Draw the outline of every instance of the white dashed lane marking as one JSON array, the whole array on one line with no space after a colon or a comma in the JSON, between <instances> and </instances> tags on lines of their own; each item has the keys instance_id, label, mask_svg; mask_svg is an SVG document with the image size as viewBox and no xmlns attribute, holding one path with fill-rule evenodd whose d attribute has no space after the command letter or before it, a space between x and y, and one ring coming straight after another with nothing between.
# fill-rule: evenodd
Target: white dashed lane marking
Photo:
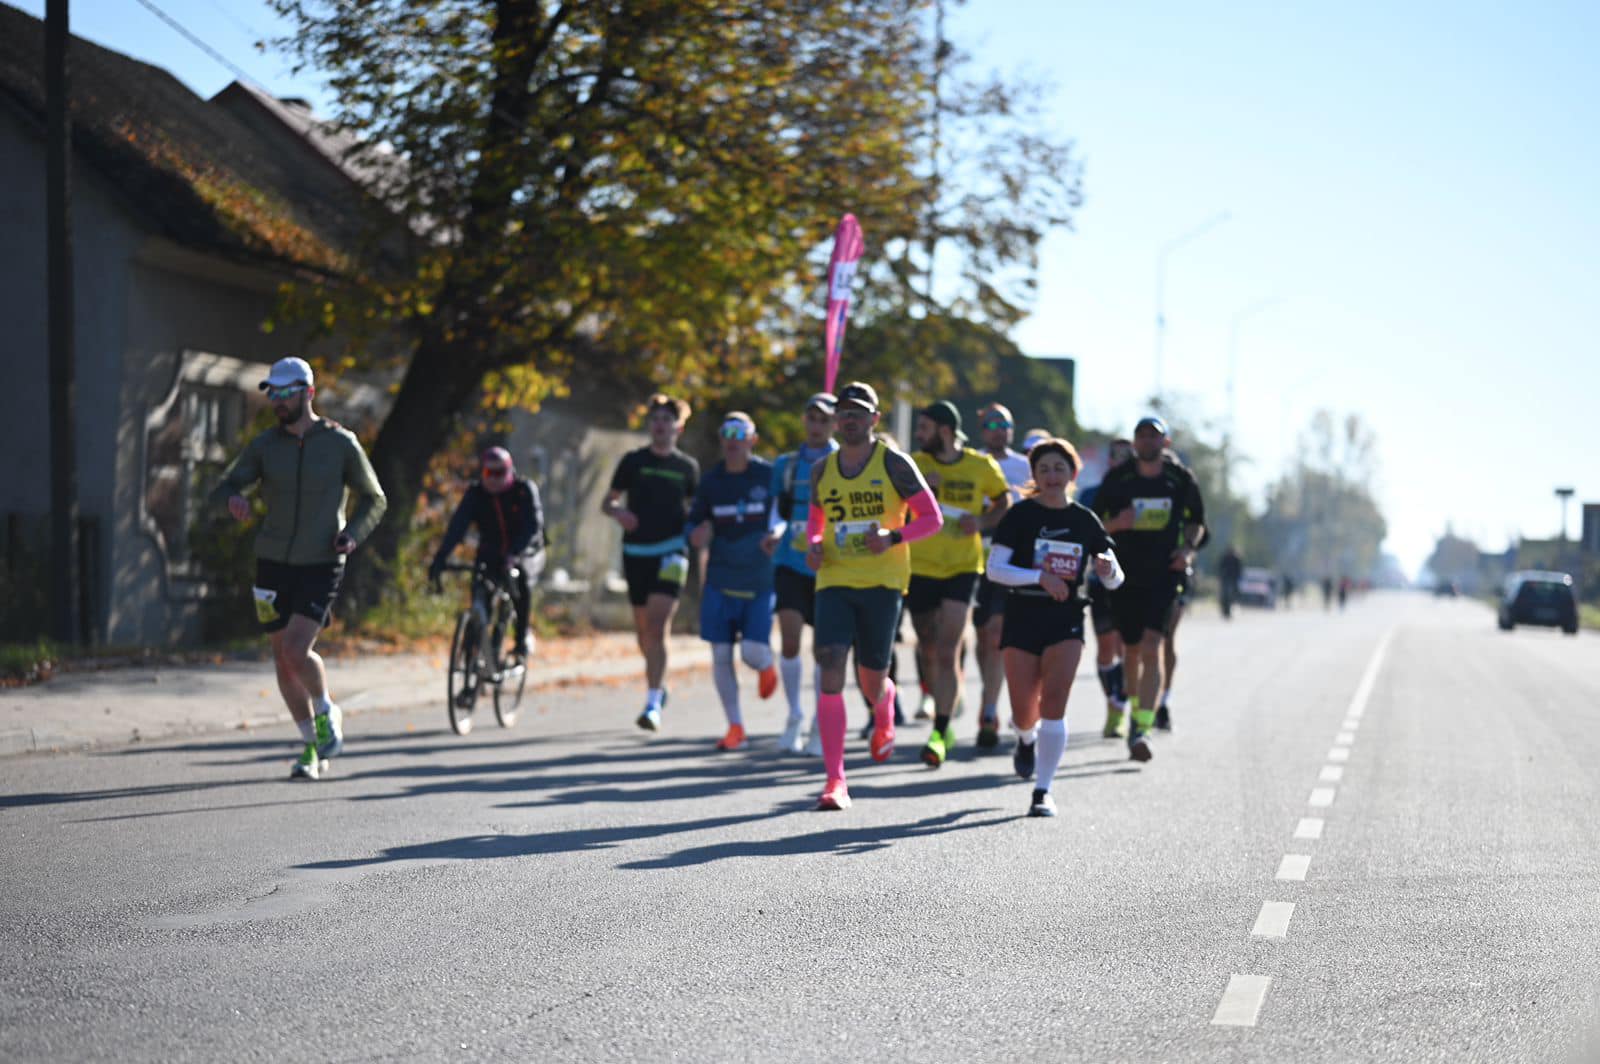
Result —
<instances>
[{"instance_id":1,"label":"white dashed lane marking","mask_svg":"<svg viewBox=\"0 0 1600 1064\"><path fill-rule=\"evenodd\" d=\"M1333 747L1328 753L1327 760L1337 762L1344 762L1349 760L1351 750L1347 747Z\"/></svg>"},{"instance_id":2,"label":"white dashed lane marking","mask_svg":"<svg viewBox=\"0 0 1600 1064\"><path fill-rule=\"evenodd\" d=\"M1319 777L1319 782L1331 782L1336 783L1341 781L1344 773L1344 767L1337 765L1327 765L1321 771Z\"/></svg>"},{"instance_id":3,"label":"white dashed lane marking","mask_svg":"<svg viewBox=\"0 0 1600 1064\"><path fill-rule=\"evenodd\" d=\"M1333 804L1336 792L1335 788L1316 788L1311 792L1308 802L1312 807L1327 808Z\"/></svg>"},{"instance_id":4,"label":"white dashed lane marking","mask_svg":"<svg viewBox=\"0 0 1600 1064\"><path fill-rule=\"evenodd\" d=\"M1296 839L1303 839L1316 840L1322 837L1325 820L1318 818L1301 818L1298 823L1293 836Z\"/></svg>"},{"instance_id":5,"label":"white dashed lane marking","mask_svg":"<svg viewBox=\"0 0 1600 1064\"><path fill-rule=\"evenodd\" d=\"M1286 938L1289 924L1296 904L1288 902L1267 901L1262 904L1260 912L1251 932L1251 936L1282 939Z\"/></svg>"},{"instance_id":6,"label":"white dashed lane marking","mask_svg":"<svg viewBox=\"0 0 1600 1064\"><path fill-rule=\"evenodd\" d=\"M1346 731L1341 731L1336 735L1335 743L1339 745L1348 746L1353 744L1355 737L1354 733Z\"/></svg>"},{"instance_id":7,"label":"white dashed lane marking","mask_svg":"<svg viewBox=\"0 0 1600 1064\"><path fill-rule=\"evenodd\" d=\"M1265 976L1234 974L1230 979L1212 1020L1213 1025L1254 1027L1257 1023L1272 979Z\"/></svg>"},{"instance_id":8,"label":"white dashed lane marking","mask_svg":"<svg viewBox=\"0 0 1600 1064\"><path fill-rule=\"evenodd\" d=\"M1278 881L1304 881L1307 876L1311 857L1307 855L1290 854L1283 857L1275 877Z\"/></svg>"}]
</instances>

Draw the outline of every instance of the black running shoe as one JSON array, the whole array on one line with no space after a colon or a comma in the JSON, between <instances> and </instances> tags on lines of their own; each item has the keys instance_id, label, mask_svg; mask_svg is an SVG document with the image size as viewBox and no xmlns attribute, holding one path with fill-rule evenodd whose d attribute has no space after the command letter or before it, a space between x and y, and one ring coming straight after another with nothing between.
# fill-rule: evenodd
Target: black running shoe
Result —
<instances>
[{"instance_id":1,"label":"black running shoe","mask_svg":"<svg viewBox=\"0 0 1600 1064\"><path fill-rule=\"evenodd\" d=\"M1154 727L1159 730L1171 732L1171 726L1168 706L1164 703L1157 707L1154 718Z\"/></svg>"},{"instance_id":2,"label":"black running shoe","mask_svg":"<svg viewBox=\"0 0 1600 1064\"><path fill-rule=\"evenodd\" d=\"M1048 791L1034 789L1028 814L1029 817L1055 817L1057 813L1057 807Z\"/></svg>"},{"instance_id":3,"label":"black running shoe","mask_svg":"<svg viewBox=\"0 0 1600 1064\"><path fill-rule=\"evenodd\" d=\"M1136 730L1131 732L1128 740L1130 757L1131 761L1148 762L1153 758L1153 751L1146 732Z\"/></svg>"},{"instance_id":4,"label":"black running shoe","mask_svg":"<svg viewBox=\"0 0 1600 1064\"><path fill-rule=\"evenodd\" d=\"M980 721L976 739L977 748L987 750L997 747L1000 740L1000 724L997 717L984 716Z\"/></svg>"},{"instance_id":5,"label":"black running shoe","mask_svg":"<svg viewBox=\"0 0 1600 1064\"><path fill-rule=\"evenodd\" d=\"M1035 769L1036 743L1024 743L1019 739L1013 753L1013 762L1016 773L1020 779L1027 780L1033 777Z\"/></svg>"}]
</instances>

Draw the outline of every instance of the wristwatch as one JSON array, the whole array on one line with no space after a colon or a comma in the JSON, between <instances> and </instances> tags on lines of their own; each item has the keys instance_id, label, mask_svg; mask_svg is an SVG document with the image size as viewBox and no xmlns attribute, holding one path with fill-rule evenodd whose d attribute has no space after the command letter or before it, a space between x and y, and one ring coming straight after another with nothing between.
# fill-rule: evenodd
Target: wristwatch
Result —
<instances>
[{"instance_id":1,"label":"wristwatch","mask_svg":"<svg viewBox=\"0 0 1600 1064\"><path fill-rule=\"evenodd\" d=\"M889 532L889 537L892 545L900 545L905 540L900 529L894 529Z\"/></svg>"}]
</instances>

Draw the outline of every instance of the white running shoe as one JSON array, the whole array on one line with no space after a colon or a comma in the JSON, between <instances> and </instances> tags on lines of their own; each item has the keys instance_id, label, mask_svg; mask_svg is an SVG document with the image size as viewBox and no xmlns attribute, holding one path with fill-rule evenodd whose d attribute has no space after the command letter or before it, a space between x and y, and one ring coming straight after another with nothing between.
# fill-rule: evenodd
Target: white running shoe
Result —
<instances>
[{"instance_id":1,"label":"white running shoe","mask_svg":"<svg viewBox=\"0 0 1600 1064\"><path fill-rule=\"evenodd\" d=\"M805 756L819 758L823 756L823 748L819 729L813 721L813 726L803 752Z\"/></svg>"},{"instance_id":2,"label":"white running shoe","mask_svg":"<svg viewBox=\"0 0 1600 1064\"><path fill-rule=\"evenodd\" d=\"M804 753L805 748L804 727L804 717L789 718L779 741L780 752L798 755Z\"/></svg>"}]
</instances>

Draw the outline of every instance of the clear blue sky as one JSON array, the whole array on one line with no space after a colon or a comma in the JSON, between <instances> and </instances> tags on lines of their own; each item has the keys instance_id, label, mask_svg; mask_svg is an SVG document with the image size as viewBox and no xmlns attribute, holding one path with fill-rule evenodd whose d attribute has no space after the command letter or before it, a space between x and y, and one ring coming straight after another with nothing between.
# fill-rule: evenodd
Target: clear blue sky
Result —
<instances>
[{"instance_id":1,"label":"clear blue sky","mask_svg":"<svg viewBox=\"0 0 1600 1064\"><path fill-rule=\"evenodd\" d=\"M1600 501L1600 449L1590 427L1600 413L1600 301L1595 290L1600 274L1600 67L1593 60L1600 4L1379 3L1075 3L1062 0L975 0L952 18L954 34L984 67L1028 70L1055 82L1049 108L1055 132L1075 138L1086 161L1086 201L1074 232L1053 237L1045 248L1038 310L1017 333L1025 351L1077 357L1080 418L1101 427L1130 426L1152 389L1156 257L1161 246L1225 209L1233 217L1169 258L1165 385L1203 416L1224 415L1230 326L1237 313L1265 298L1282 300L1241 323L1237 440L1254 462L1244 481L1257 491L1279 471L1296 435L1318 406L1361 414L1378 432L1381 466L1378 491L1392 530L1388 547L1414 570L1447 523L1494 549L1513 535L1552 536L1560 521L1554 486L1575 485L1581 500ZM313 76L292 77L284 59L253 46L284 28L260 0L154 0L221 53L279 95L324 96ZM167 68L204 96L233 77L133 0L78 0L73 6L74 32ZM42 16L43 0L24 0L21 7Z\"/></svg>"}]
</instances>

